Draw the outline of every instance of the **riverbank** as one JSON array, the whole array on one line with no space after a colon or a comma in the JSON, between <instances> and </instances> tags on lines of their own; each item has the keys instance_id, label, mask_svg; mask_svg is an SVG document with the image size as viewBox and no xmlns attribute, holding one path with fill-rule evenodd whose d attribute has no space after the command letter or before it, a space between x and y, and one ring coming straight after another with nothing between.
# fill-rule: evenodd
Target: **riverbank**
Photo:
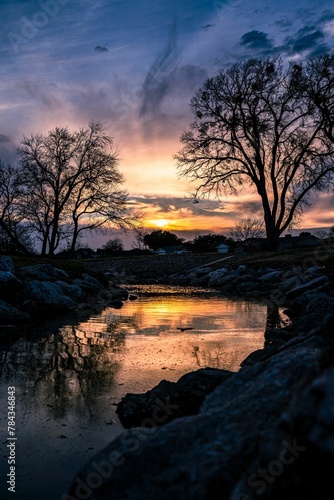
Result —
<instances>
[{"instance_id":1,"label":"riverbank","mask_svg":"<svg viewBox=\"0 0 334 500\"><path fill-rule=\"evenodd\" d=\"M129 397L119 405L119 410L132 428L128 430L93 457L74 479L69 493L72 498L79 498L85 486L91 500L101 500L105 497L146 499L165 498L246 500L256 498L276 500L283 498L291 499L325 498L332 481L331 474L334 464L334 421L333 404L334 382L334 306L332 248L288 257L270 256L262 259L228 262L212 270L213 262L198 267L163 275L158 279L171 283L214 286L227 296L254 297L273 305L284 305L291 322L286 328L267 328L265 347L249 355L242 363L238 373L222 374L223 381L204 398L204 402L189 417L189 408L180 416L179 386L162 384L142 397ZM188 385L186 397L193 401L194 395ZM93 473L97 476L95 484L89 480ZM181 380L181 392L185 390Z\"/></svg>"},{"instance_id":2,"label":"riverbank","mask_svg":"<svg viewBox=\"0 0 334 500\"><path fill-rule=\"evenodd\" d=\"M298 249L276 252L257 252L242 256L228 255L213 253L197 253L169 255L154 255L113 257L102 259L87 259L79 262L90 273L103 273L107 272L129 282L138 283L168 282L173 274L187 273L199 268L210 267L212 271L224 267L224 262L228 262L234 269L242 265L256 270L264 267L278 269L284 269L294 266L300 266L304 269L318 265L324 266L330 273L334 268L334 245L325 242L317 247L309 249Z\"/></svg>"},{"instance_id":3,"label":"riverbank","mask_svg":"<svg viewBox=\"0 0 334 500\"><path fill-rule=\"evenodd\" d=\"M75 316L76 322L102 311L107 306L118 308L122 307L123 301L128 299L129 295L126 290L102 275L98 278L87 273L84 268L79 272L68 272L52 263L36 263L32 260L29 265L17 266L9 256L1 256L0 261L0 336L15 333L19 330L28 328L43 320L55 319L59 322L66 322L69 316Z\"/></svg>"}]
</instances>

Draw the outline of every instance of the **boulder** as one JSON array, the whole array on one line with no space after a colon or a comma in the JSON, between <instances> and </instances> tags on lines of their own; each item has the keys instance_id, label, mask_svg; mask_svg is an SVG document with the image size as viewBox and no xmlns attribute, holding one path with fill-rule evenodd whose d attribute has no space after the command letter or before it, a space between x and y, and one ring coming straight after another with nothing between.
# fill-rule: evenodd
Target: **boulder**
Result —
<instances>
[{"instance_id":1,"label":"boulder","mask_svg":"<svg viewBox=\"0 0 334 500\"><path fill-rule=\"evenodd\" d=\"M334 368L332 367L322 373L308 386L304 390L278 422L277 427L268 442L264 443L261 453L249 466L235 486L230 496L231 500L258 498L262 500L299 499L323 499L328 498L328 493L332 488L332 475L334 467Z\"/></svg>"},{"instance_id":2,"label":"boulder","mask_svg":"<svg viewBox=\"0 0 334 500\"><path fill-rule=\"evenodd\" d=\"M127 394L118 405L116 412L119 416L121 422L125 428L144 426L148 422L154 422L159 426L178 418L189 415L193 415L197 413L206 396L210 393L221 383L231 376L232 372L226 370L222 370L211 368L204 368L185 375L176 382L171 382L163 379L158 385L149 391L143 394ZM166 412L162 411L169 405L174 411Z\"/></svg>"},{"instance_id":3,"label":"boulder","mask_svg":"<svg viewBox=\"0 0 334 500\"><path fill-rule=\"evenodd\" d=\"M218 287L229 283L237 278L241 275L242 271L243 270L232 270L232 271L226 268L225 268L218 270L214 271L208 275L209 280L208 282L209 286L218 286Z\"/></svg>"},{"instance_id":4,"label":"boulder","mask_svg":"<svg viewBox=\"0 0 334 500\"><path fill-rule=\"evenodd\" d=\"M84 273L81 279L79 278L73 280L73 284L81 288L86 294L97 295L104 289L104 287L97 279L92 277L85 273Z\"/></svg>"},{"instance_id":5,"label":"boulder","mask_svg":"<svg viewBox=\"0 0 334 500\"><path fill-rule=\"evenodd\" d=\"M243 500L258 497L255 483L250 485L249 480L256 479L260 467L269 471L270 479L265 485L266 498L327 498L322 483L331 489L334 451L333 375L325 372L333 363L334 339L332 333L334 324L333 319L308 335L294 338L273 351L268 358L251 365L245 365L221 384L205 399L198 415L175 419L166 425L158 427L151 422L142 427L125 431L106 447L91 458L73 480L68 496L80 499L84 488L90 488L90 500L102 500L109 498L145 500L177 498L198 499ZM277 462L281 457L288 459L294 458L297 468L284 462L284 471ZM276 480L279 494L269 495L269 487L275 489ZM310 486L311 496L306 492L303 485L305 481ZM165 408L166 413L173 411L174 407L167 404ZM243 495L244 487L251 488L251 494ZM298 458L304 451L306 460ZM268 442L270 453L265 449ZM290 494L290 485L294 494Z\"/></svg>"},{"instance_id":6,"label":"boulder","mask_svg":"<svg viewBox=\"0 0 334 500\"><path fill-rule=\"evenodd\" d=\"M277 271L272 271L268 273L262 275L257 279L261 282L271 283L275 283L279 282L283 274L283 271L279 270L275 270Z\"/></svg>"},{"instance_id":7,"label":"boulder","mask_svg":"<svg viewBox=\"0 0 334 500\"><path fill-rule=\"evenodd\" d=\"M6 271L12 273L14 273L15 268L12 259L8 256L0 256L0 271Z\"/></svg>"},{"instance_id":8,"label":"boulder","mask_svg":"<svg viewBox=\"0 0 334 500\"><path fill-rule=\"evenodd\" d=\"M327 287L329 287L330 281L330 279L326 276L320 276L309 281L294 288L286 293L286 297L287 299L291 299L296 297L302 294L307 291L314 290L322 290Z\"/></svg>"},{"instance_id":9,"label":"boulder","mask_svg":"<svg viewBox=\"0 0 334 500\"><path fill-rule=\"evenodd\" d=\"M17 279L15 275L8 271L0 271L0 297L6 301L11 303L16 304L22 301L23 291L24 287L22 282Z\"/></svg>"},{"instance_id":10,"label":"boulder","mask_svg":"<svg viewBox=\"0 0 334 500\"><path fill-rule=\"evenodd\" d=\"M0 324L17 324L29 322L30 316L26 313L22 312L18 310L14 307L6 302L0 299Z\"/></svg>"},{"instance_id":11,"label":"boulder","mask_svg":"<svg viewBox=\"0 0 334 500\"><path fill-rule=\"evenodd\" d=\"M38 265L21 267L19 272L26 278L42 281L47 281L51 278L58 279L68 279L69 275L63 270L55 267L50 264L36 264Z\"/></svg>"},{"instance_id":12,"label":"boulder","mask_svg":"<svg viewBox=\"0 0 334 500\"><path fill-rule=\"evenodd\" d=\"M329 296L325 294L319 294L312 300L307 304L305 312L308 313L318 312L324 310L324 309L328 310L332 310L333 314L334 312L334 297Z\"/></svg>"},{"instance_id":13,"label":"boulder","mask_svg":"<svg viewBox=\"0 0 334 500\"><path fill-rule=\"evenodd\" d=\"M44 313L54 313L71 311L77 308L76 302L71 298L64 294L61 288L55 283L47 281L40 281L34 280L26 284L26 294L35 305L32 308L36 311L34 312L40 311Z\"/></svg>"},{"instance_id":14,"label":"boulder","mask_svg":"<svg viewBox=\"0 0 334 500\"><path fill-rule=\"evenodd\" d=\"M79 286L73 284L69 284L65 282L60 280L55 282L61 289L65 295L69 296L72 299L76 301L81 301L85 299L86 295L83 291Z\"/></svg>"}]
</instances>

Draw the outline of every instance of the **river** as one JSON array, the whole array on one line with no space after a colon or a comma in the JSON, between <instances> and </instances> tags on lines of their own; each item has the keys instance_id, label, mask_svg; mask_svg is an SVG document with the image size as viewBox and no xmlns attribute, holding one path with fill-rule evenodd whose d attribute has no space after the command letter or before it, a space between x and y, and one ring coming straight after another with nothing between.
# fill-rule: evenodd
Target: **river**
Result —
<instances>
[{"instance_id":1,"label":"river","mask_svg":"<svg viewBox=\"0 0 334 500\"><path fill-rule=\"evenodd\" d=\"M248 354L264 346L264 331L270 321L280 322L286 319L281 311L268 318L266 304L222 298L215 291L178 287L144 285L130 288L131 293L137 296L137 300L128 300L121 309L108 308L99 315L79 324L70 324L60 327L46 326L21 335L14 341L2 343L0 380L2 444L6 443L7 408L6 403L8 386L16 386L16 496L25 500L65 500L71 479L87 459L106 445L123 430L115 411L117 403L127 392L145 392L164 379L175 381L187 372L207 366L237 371L241 362ZM2 445L2 462L6 466L1 468L0 495L1 499L12 498L12 493L7 491L5 476L8 472L6 447Z\"/></svg>"}]
</instances>

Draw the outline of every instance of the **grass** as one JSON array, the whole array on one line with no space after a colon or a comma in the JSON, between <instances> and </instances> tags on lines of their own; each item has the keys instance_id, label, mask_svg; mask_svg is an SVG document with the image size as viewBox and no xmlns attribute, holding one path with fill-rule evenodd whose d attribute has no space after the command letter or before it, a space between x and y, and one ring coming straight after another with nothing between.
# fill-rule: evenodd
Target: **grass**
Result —
<instances>
[{"instance_id":1,"label":"grass","mask_svg":"<svg viewBox=\"0 0 334 500\"><path fill-rule=\"evenodd\" d=\"M269 267L278 268L294 266L302 266L304 269L312 266L324 266L329 269L334 267L334 244L325 244L312 248L293 249L275 252L257 252L253 254L237 258L233 260L233 264L246 265L257 268L262 267Z\"/></svg>"}]
</instances>

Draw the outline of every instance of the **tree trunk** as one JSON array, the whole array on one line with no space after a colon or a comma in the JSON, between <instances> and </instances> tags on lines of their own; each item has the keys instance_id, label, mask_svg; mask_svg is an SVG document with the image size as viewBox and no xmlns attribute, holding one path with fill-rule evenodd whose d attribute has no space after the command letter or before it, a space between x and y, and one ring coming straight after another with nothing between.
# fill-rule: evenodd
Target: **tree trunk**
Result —
<instances>
[{"instance_id":1,"label":"tree trunk","mask_svg":"<svg viewBox=\"0 0 334 500\"><path fill-rule=\"evenodd\" d=\"M53 257L54 256L54 252L57 245L58 228L59 224L59 214L55 214L53 222L53 224L50 241L49 244L49 256Z\"/></svg>"},{"instance_id":2,"label":"tree trunk","mask_svg":"<svg viewBox=\"0 0 334 500\"><path fill-rule=\"evenodd\" d=\"M75 251L78 237L78 219L74 219L74 226L73 230L71 246L70 251L70 255L73 259L75 255Z\"/></svg>"},{"instance_id":3,"label":"tree trunk","mask_svg":"<svg viewBox=\"0 0 334 500\"><path fill-rule=\"evenodd\" d=\"M279 236L275 226L275 222L271 214L265 214L265 224L266 230L267 246L267 250L272 251L276 251L277 247L278 241Z\"/></svg>"}]
</instances>

